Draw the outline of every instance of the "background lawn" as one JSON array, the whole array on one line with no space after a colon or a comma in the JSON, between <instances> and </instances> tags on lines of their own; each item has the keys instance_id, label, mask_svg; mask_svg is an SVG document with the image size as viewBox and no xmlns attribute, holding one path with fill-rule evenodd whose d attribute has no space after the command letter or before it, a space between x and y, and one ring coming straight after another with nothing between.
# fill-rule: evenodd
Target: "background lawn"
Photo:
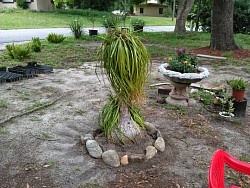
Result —
<instances>
[{"instance_id":1,"label":"background lawn","mask_svg":"<svg viewBox=\"0 0 250 188\"><path fill-rule=\"evenodd\" d=\"M42 51L37 53L32 52L30 57L26 59L22 60L14 60L9 57L6 50L0 52L0 58L1 66L11 67L15 65L26 65L26 62L31 61L38 61L44 64L50 65L56 68L64 68L77 67L81 65L85 62L97 61L97 50L101 43L103 35L99 35L95 37L89 37L88 35L84 35L82 39L77 40L72 37L67 37L62 43L56 44L50 43L46 40L42 41ZM210 42L210 33L191 32L187 32L183 34L178 34L171 32L154 32L150 33L138 33L142 40L146 46L152 58L164 61L166 57L170 57L176 54L175 50L178 48L186 48L190 51L197 48L208 46ZM250 39L248 35L237 34L235 37L236 43L240 46L245 49L250 49ZM250 70L249 63L250 65L250 59L245 59L241 60L235 59L228 57L228 60L222 62L225 63L241 64L245 65L247 70ZM220 60L216 60L216 64L220 64Z\"/></svg>"},{"instance_id":2,"label":"background lawn","mask_svg":"<svg viewBox=\"0 0 250 188\"><path fill-rule=\"evenodd\" d=\"M88 19L88 15L84 12L80 16L81 12L72 10L67 11L43 12L39 12L27 10L15 9L0 9L0 29L10 29L33 28L65 28L69 27L69 23L78 18L82 22L84 27L92 27L92 23ZM140 18L146 21L146 26L152 25L157 26L175 26L175 19L173 22L171 18L159 17L148 17L136 16L136 18ZM102 19L104 15L110 14L106 12L98 12L96 18L95 26L100 28ZM130 19L133 17L128 17L126 23L128 27L130 24Z\"/></svg>"}]
</instances>

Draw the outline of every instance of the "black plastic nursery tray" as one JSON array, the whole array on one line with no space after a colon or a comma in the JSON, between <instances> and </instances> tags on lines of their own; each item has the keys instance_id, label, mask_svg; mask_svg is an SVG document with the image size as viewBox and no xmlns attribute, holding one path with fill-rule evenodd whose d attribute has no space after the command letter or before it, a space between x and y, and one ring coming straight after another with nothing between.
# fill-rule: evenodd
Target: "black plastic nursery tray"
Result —
<instances>
[{"instance_id":1,"label":"black plastic nursery tray","mask_svg":"<svg viewBox=\"0 0 250 188\"><path fill-rule=\"evenodd\" d=\"M36 62L28 62L28 66L27 67L34 69L39 73L37 74L46 74L53 73L53 68L49 66L43 65L41 65Z\"/></svg>"},{"instance_id":2,"label":"black plastic nursery tray","mask_svg":"<svg viewBox=\"0 0 250 188\"><path fill-rule=\"evenodd\" d=\"M0 83L7 82L12 82L20 80L23 78L23 75L10 72L2 71L0 71L0 78L3 82Z\"/></svg>"},{"instance_id":3,"label":"black plastic nursery tray","mask_svg":"<svg viewBox=\"0 0 250 188\"><path fill-rule=\"evenodd\" d=\"M10 72L23 75L23 77L29 78L30 77L36 77L38 73L37 73L38 71L32 68L28 67L17 66L15 67L7 69L10 71L8 72Z\"/></svg>"}]
</instances>

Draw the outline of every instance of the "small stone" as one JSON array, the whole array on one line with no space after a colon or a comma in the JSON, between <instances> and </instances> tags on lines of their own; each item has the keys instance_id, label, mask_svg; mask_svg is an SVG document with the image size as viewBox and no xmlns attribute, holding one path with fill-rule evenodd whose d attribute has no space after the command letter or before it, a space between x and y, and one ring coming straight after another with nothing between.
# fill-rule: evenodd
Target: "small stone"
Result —
<instances>
[{"instance_id":1,"label":"small stone","mask_svg":"<svg viewBox=\"0 0 250 188\"><path fill-rule=\"evenodd\" d=\"M144 122L144 125L146 129L149 133L154 135L155 134L157 133L157 130L153 124L148 122Z\"/></svg>"},{"instance_id":2,"label":"small stone","mask_svg":"<svg viewBox=\"0 0 250 188\"><path fill-rule=\"evenodd\" d=\"M94 140L94 138L92 134L88 133L89 134L81 135L81 139L80 137L82 143L85 144L87 140Z\"/></svg>"},{"instance_id":3,"label":"small stone","mask_svg":"<svg viewBox=\"0 0 250 188\"><path fill-rule=\"evenodd\" d=\"M160 130L157 129L157 138L160 137L162 137L162 135L160 131Z\"/></svg>"},{"instance_id":4,"label":"small stone","mask_svg":"<svg viewBox=\"0 0 250 188\"><path fill-rule=\"evenodd\" d=\"M140 162L145 160L145 155L143 154L131 154L129 157L129 161L132 162Z\"/></svg>"},{"instance_id":5,"label":"small stone","mask_svg":"<svg viewBox=\"0 0 250 188\"><path fill-rule=\"evenodd\" d=\"M156 149L162 152L165 150L165 142L163 138L162 137L158 137L156 140L154 145Z\"/></svg>"},{"instance_id":6,"label":"small stone","mask_svg":"<svg viewBox=\"0 0 250 188\"><path fill-rule=\"evenodd\" d=\"M153 146L147 146L146 149L146 159L150 159L155 156L156 152L157 154L157 149Z\"/></svg>"},{"instance_id":7,"label":"small stone","mask_svg":"<svg viewBox=\"0 0 250 188\"><path fill-rule=\"evenodd\" d=\"M121 164L124 166L128 164L128 155L125 155L121 157Z\"/></svg>"},{"instance_id":8,"label":"small stone","mask_svg":"<svg viewBox=\"0 0 250 188\"><path fill-rule=\"evenodd\" d=\"M103 152L102 151L102 150L97 141L93 140L87 140L86 143L86 147L88 151L89 155L95 158L101 158Z\"/></svg>"},{"instance_id":9,"label":"small stone","mask_svg":"<svg viewBox=\"0 0 250 188\"><path fill-rule=\"evenodd\" d=\"M116 151L112 150L108 150L108 151L103 152L102 156L102 160L108 165L114 167L119 167L120 165L120 160L118 155Z\"/></svg>"}]
</instances>

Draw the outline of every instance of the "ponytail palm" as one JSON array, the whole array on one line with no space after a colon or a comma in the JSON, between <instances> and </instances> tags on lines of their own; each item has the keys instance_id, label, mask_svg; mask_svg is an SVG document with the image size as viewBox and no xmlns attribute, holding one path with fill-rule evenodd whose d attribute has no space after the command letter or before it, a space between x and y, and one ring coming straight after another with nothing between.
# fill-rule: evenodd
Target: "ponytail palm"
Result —
<instances>
[{"instance_id":1,"label":"ponytail palm","mask_svg":"<svg viewBox=\"0 0 250 188\"><path fill-rule=\"evenodd\" d=\"M100 125L108 139L116 137L123 142L125 142L127 138L133 140L140 132L140 126L143 126L143 120L138 109L144 102L144 87L146 79L151 63L148 52L143 44L138 37L129 33L119 31L115 31L106 36L99 51L100 66L102 67L113 89L114 93L109 98L109 103L103 107L100 120Z\"/></svg>"}]
</instances>

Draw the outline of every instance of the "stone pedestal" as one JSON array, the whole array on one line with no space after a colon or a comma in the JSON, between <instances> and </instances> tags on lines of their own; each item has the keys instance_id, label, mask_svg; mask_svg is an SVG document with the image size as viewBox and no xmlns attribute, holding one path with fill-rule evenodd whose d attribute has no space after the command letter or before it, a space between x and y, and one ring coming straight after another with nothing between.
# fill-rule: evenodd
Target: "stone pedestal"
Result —
<instances>
[{"instance_id":1,"label":"stone pedestal","mask_svg":"<svg viewBox=\"0 0 250 188\"><path fill-rule=\"evenodd\" d=\"M173 105L188 106L191 104L194 104L193 100L192 103L189 104L189 96L187 90L187 89L190 85L190 83L183 83L175 82L171 81L171 83L174 87L173 88L169 94L170 95L166 98L166 102Z\"/></svg>"}]
</instances>

